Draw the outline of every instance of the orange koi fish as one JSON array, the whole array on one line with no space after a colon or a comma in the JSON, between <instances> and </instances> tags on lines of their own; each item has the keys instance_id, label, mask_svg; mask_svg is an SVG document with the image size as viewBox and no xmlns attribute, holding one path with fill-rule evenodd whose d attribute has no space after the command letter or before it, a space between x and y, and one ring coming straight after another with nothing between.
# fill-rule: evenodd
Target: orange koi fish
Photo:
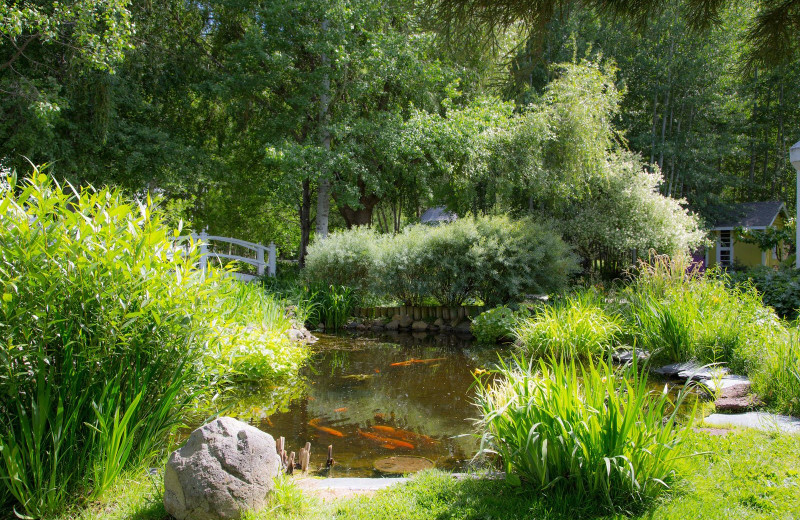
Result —
<instances>
[{"instance_id":1,"label":"orange koi fish","mask_svg":"<svg viewBox=\"0 0 800 520\"><path fill-rule=\"evenodd\" d=\"M393 446L393 448L399 447L409 449L414 449L414 445L410 444L410 443L394 439L384 437L374 434L358 430L358 434L363 437L368 439L379 443L385 447L387 445Z\"/></svg>"},{"instance_id":2,"label":"orange koi fish","mask_svg":"<svg viewBox=\"0 0 800 520\"><path fill-rule=\"evenodd\" d=\"M388 449L394 450L396 448L393 445L389 444L383 444L382 447Z\"/></svg>"},{"instance_id":3,"label":"orange koi fish","mask_svg":"<svg viewBox=\"0 0 800 520\"><path fill-rule=\"evenodd\" d=\"M349 409L346 407L342 407L340 408L334 409L333 411L337 413L345 412Z\"/></svg>"},{"instance_id":4,"label":"orange koi fish","mask_svg":"<svg viewBox=\"0 0 800 520\"><path fill-rule=\"evenodd\" d=\"M420 441L425 443L434 444L438 442L436 440L428 436L409 431L382 425L373 425L372 429L383 432L391 437L408 441Z\"/></svg>"},{"instance_id":5,"label":"orange koi fish","mask_svg":"<svg viewBox=\"0 0 800 520\"><path fill-rule=\"evenodd\" d=\"M340 431L330 428L323 426L318 425L320 418L316 418L311 420L308 424L314 428L322 432L335 436L339 437L343 437L346 435Z\"/></svg>"},{"instance_id":6,"label":"orange koi fish","mask_svg":"<svg viewBox=\"0 0 800 520\"><path fill-rule=\"evenodd\" d=\"M413 358L407 361L391 363L390 366L410 366L414 364L421 363L426 364L444 360L447 358L416 359Z\"/></svg>"}]
</instances>

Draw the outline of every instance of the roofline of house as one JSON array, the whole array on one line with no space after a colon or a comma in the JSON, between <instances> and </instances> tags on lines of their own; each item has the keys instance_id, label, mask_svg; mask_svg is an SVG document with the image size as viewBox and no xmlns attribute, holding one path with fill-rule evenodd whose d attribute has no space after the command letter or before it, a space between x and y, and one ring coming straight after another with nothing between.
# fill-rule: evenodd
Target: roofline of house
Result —
<instances>
[{"instance_id":1,"label":"roofline of house","mask_svg":"<svg viewBox=\"0 0 800 520\"><path fill-rule=\"evenodd\" d=\"M786 219L790 218L786 209L785 203L781 203L780 207L770 222L769 226L746 226L747 229L758 230L765 230L773 225L778 216L782 213ZM740 227L746 227L744 226L728 226L724 227L714 227L709 230L712 231L724 231L728 230L732 231Z\"/></svg>"},{"instance_id":2,"label":"roofline of house","mask_svg":"<svg viewBox=\"0 0 800 520\"><path fill-rule=\"evenodd\" d=\"M733 227L727 226L729 227L719 227L711 228L710 231L732 231L738 228L744 226L737 226ZM745 228L747 229L754 230L766 230L768 226L749 226Z\"/></svg>"},{"instance_id":3,"label":"roofline of house","mask_svg":"<svg viewBox=\"0 0 800 520\"><path fill-rule=\"evenodd\" d=\"M785 208L785 203L781 203L781 205L770 223L769 226L772 226L777 218L781 213L783 213L786 219L790 218L789 217L788 213Z\"/></svg>"}]
</instances>

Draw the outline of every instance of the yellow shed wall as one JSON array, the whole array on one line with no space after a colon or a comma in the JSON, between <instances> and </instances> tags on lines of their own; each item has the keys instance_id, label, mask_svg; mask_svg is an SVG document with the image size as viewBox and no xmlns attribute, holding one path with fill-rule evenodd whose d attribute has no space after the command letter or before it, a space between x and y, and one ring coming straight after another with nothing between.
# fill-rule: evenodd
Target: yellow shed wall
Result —
<instances>
[{"instance_id":1,"label":"yellow shed wall","mask_svg":"<svg viewBox=\"0 0 800 520\"><path fill-rule=\"evenodd\" d=\"M734 233L733 240L733 247L734 263L748 267L753 267L762 265L762 253L756 245L737 241ZM708 249L708 267L716 266L716 244L719 233L718 231L713 231L713 244ZM779 261L775 256L772 251L766 251L766 262L764 265L771 267L779 267ZM785 228L786 224L786 218L780 213L774 222L773 226L779 229Z\"/></svg>"}]
</instances>

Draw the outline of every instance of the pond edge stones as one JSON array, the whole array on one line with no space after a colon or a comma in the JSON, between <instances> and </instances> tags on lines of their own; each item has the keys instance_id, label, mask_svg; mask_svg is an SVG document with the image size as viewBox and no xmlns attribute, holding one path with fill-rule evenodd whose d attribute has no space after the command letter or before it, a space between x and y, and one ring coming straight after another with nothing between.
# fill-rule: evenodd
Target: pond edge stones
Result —
<instances>
[{"instance_id":1,"label":"pond edge stones","mask_svg":"<svg viewBox=\"0 0 800 520\"><path fill-rule=\"evenodd\" d=\"M170 455L166 467L164 481L164 505L167 512L178 520L235 520L240 518L245 511L262 509L266 504L268 495L274 488L274 478L280 474L282 468L273 437L245 423L229 417L221 417L193 431L184 445Z\"/></svg>"}]
</instances>

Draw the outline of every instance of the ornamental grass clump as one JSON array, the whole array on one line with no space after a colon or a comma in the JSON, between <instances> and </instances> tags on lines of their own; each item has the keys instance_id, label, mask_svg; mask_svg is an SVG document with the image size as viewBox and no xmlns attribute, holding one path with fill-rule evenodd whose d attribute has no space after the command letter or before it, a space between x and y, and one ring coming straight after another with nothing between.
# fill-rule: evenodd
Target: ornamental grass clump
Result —
<instances>
[{"instance_id":1,"label":"ornamental grass clump","mask_svg":"<svg viewBox=\"0 0 800 520\"><path fill-rule=\"evenodd\" d=\"M510 365L503 364L499 370L478 380L477 404L481 414L479 421L484 433L483 441L485 451L496 454L513 481L518 477L523 485L532 486L569 500L592 501L617 511L632 512L664 492L678 476L676 466L687 427L677 424L677 412L682 407L683 393L673 402L666 389L654 392L648 385L646 372L640 373L634 365L619 373L603 361L589 362L582 366L559 357L529 362L515 357Z\"/></svg>"},{"instance_id":2,"label":"ornamental grass clump","mask_svg":"<svg viewBox=\"0 0 800 520\"><path fill-rule=\"evenodd\" d=\"M584 291L566 297L550 305L541 306L536 314L525 320L521 320L515 331L516 341L520 349L527 354L534 357L551 355L560 357L565 356L569 358L588 358L601 356L615 346L624 332L624 322L619 316L607 309L602 295L592 291Z\"/></svg>"},{"instance_id":3,"label":"ornamental grass clump","mask_svg":"<svg viewBox=\"0 0 800 520\"><path fill-rule=\"evenodd\" d=\"M765 356L779 344L787 341L788 331L773 310L763 304L757 291L750 285L742 284L732 287L724 273L703 273L684 256L653 256L649 262L640 265L633 281L621 295L629 303L624 312L628 319L632 333L639 346L654 353L659 361L666 362L697 360L703 363L723 362L734 372L746 374L759 370L765 362Z\"/></svg>"}]
</instances>

